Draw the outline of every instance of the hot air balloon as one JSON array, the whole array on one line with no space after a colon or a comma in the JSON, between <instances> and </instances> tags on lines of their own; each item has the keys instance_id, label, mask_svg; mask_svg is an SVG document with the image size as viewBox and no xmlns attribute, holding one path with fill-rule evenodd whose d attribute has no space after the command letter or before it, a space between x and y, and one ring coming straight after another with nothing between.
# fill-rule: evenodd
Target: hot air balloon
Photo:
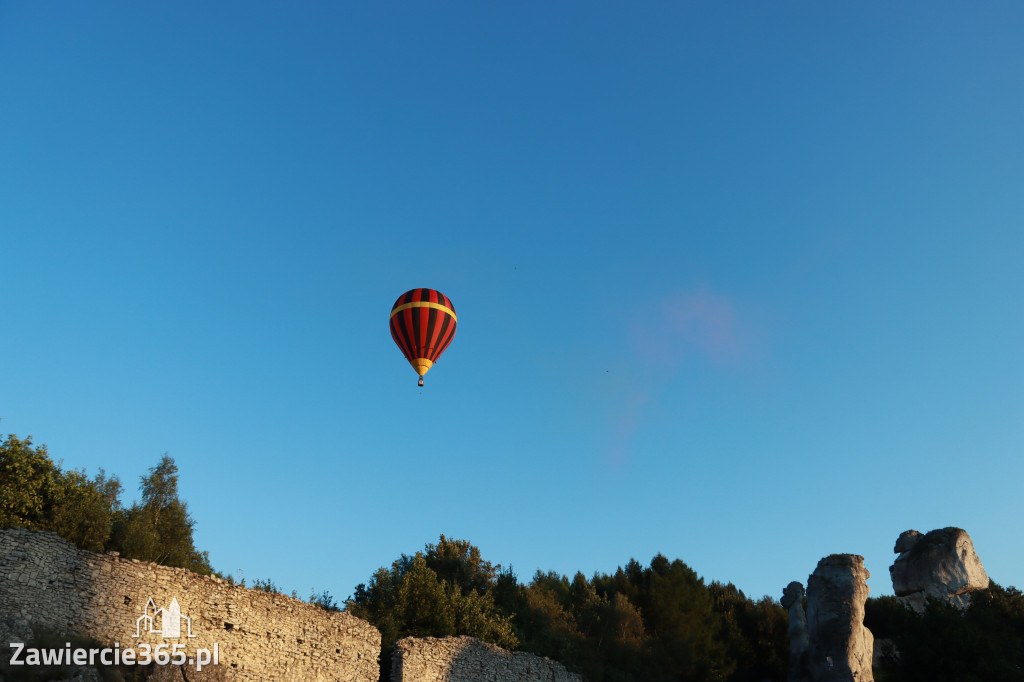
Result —
<instances>
[{"instance_id":1,"label":"hot air balloon","mask_svg":"<svg viewBox=\"0 0 1024 682\"><path fill-rule=\"evenodd\" d=\"M418 386L424 386L423 377L452 341L456 330L457 320L453 304L445 295L433 289L417 288L408 291L400 296L393 305L390 316L390 330L393 339L419 376Z\"/></svg>"}]
</instances>

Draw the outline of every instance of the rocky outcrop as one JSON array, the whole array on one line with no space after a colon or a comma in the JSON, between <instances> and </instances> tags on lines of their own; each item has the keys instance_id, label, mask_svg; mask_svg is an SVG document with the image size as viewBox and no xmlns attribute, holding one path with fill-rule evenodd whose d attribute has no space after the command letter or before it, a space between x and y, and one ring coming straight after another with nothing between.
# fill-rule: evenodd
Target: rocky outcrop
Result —
<instances>
[{"instance_id":1,"label":"rocky outcrop","mask_svg":"<svg viewBox=\"0 0 1024 682\"><path fill-rule=\"evenodd\" d=\"M914 530L904 531L897 540L893 551L899 555L890 569L895 594L919 613L923 611L928 600L943 600L964 609L970 602L970 592L989 587L989 579L967 532L961 528L947 527L922 534Z\"/></svg>"},{"instance_id":2,"label":"rocky outcrop","mask_svg":"<svg viewBox=\"0 0 1024 682\"><path fill-rule=\"evenodd\" d=\"M797 581L793 581L785 588L780 604L789 612L789 633L790 649L787 682L810 682L810 677L807 668L807 656L809 644L807 619L803 603L805 593L803 585Z\"/></svg>"},{"instance_id":3,"label":"rocky outcrop","mask_svg":"<svg viewBox=\"0 0 1024 682\"><path fill-rule=\"evenodd\" d=\"M872 682L873 635L863 624L865 604L869 590L866 581L870 576L861 555L835 554L822 559L808 581L807 594L808 647L806 664L812 681Z\"/></svg>"}]
</instances>

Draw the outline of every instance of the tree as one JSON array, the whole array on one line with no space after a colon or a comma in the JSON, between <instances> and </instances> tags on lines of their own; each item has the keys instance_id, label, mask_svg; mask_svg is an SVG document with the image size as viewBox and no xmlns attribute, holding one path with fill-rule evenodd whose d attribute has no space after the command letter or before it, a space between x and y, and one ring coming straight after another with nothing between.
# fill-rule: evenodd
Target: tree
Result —
<instances>
[{"instance_id":1,"label":"tree","mask_svg":"<svg viewBox=\"0 0 1024 682\"><path fill-rule=\"evenodd\" d=\"M55 480L59 474L59 469L48 456L46 445L33 448L31 436L21 439L11 433L0 445L0 528L22 527L32 529L45 529L47 522L47 514Z\"/></svg>"},{"instance_id":2,"label":"tree","mask_svg":"<svg viewBox=\"0 0 1024 682\"><path fill-rule=\"evenodd\" d=\"M647 568L632 559L612 575L596 574L590 581L580 572L571 580L556 573L538 571L529 585L522 588L513 621L524 650L556 659L591 682L645 682L667 680L728 680L735 664L718 638L724 626L723 616L715 610L711 593L700 578L680 560L671 561L658 554ZM737 627L737 639L745 636Z\"/></svg>"},{"instance_id":3,"label":"tree","mask_svg":"<svg viewBox=\"0 0 1024 682\"><path fill-rule=\"evenodd\" d=\"M660 553L652 561L650 567L639 576L642 588L638 596L639 605L644 616L645 625L653 638L652 649L661 653L660 657L668 664L671 675L684 679L711 679L728 677L732 663L726 660L723 646L714 635L719 629L719 620L714 612L711 598L702 581L695 572L678 559L671 562Z\"/></svg>"},{"instance_id":4,"label":"tree","mask_svg":"<svg viewBox=\"0 0 1024 682\"><path fill-rule=\"evenodd\" d=\"M53 530L79 547L94 552L103 552L111 535L115 517L120 508L119 496L122 486L116 477L107 478L102 468L94 479L88 479L83 471L75 470L60 473L55 479L52 491L50 517L47 524L47 530Z\"/></svg>"},{"instance_id":5,"label":"tree","mask_svg":"<svg viewBox=\"0 0 1024 682\"><path fill-rule=\"evenodd\" d=\"M472 589L464 595L458 585L442 579L428 566L424 554L418 553L413 557L403 556L394 562L390 570L382 567L372 577L368 587L361 583L345 606L349 612L376 625L382 634L382 640L394 641L407 636L435 636L468 635L508 648L514 648L518 643L512 631L510 620L497 612L490 593L479 594Z\"/></svg>"},{"instance_id":6,"label":"tree","mask_svg":"<svg viewBox=\"0 0 1024 682\"><path fill-rule=\"evenodd\" d=\"M382 680L390 669L390 653L393 642L405 637L439 637L466 635L512 650L519 643L512 629L511 619L497 610L492 593L486 589L481 593L474 586L481 583L477 578L488 570L491 565L481 560L466 564L462 559L479 558L479 550L465 541L448 541L442 536L438 545L426 545L427 553L433 552L431 560L454 579L444 580L428 563L427 556L420 552L411 557L403 554L390 568L380 567L367 584L360 584L346 604L347 612L371 622L382 634Z\"/></svg>"},{"instance_id":7,"label":"tree","mask_svg":"<svg viewBox=\"0 0 1024 682\"><path fill-rule=\"evenodd\" d=\"M722 617L722 630L717 638L728 648L728 657L737 665L728 679L737 682L741 681L759 682L765 679L783 679L786 675L789 648L788 625L788 616L779 603L766 596L756 603L748 598L731 583L725 585L713 581L708 587L716 612Z\"/></svg>"},{"instance_id":8,"label":"tree","mask_svg":"<svg viewBox=\"0 0 1024 682\"><path fill-rule=\"evenodd\" d=\"M439 578L459 587L464 594L472 590L482 595L493 587L501 568L500 564L495 566L482 558L479 549L466 540L447 539L442 533L437 544L427 544L424 558L427 566L435 572Z\"/></svg>"},{"instance_id":9,"label":"tree","mask_svg":"<svg viewBox=\"0 0 1024 682\"><path fill-rule=\"evenodd\" d=\"M544 573L538 570L530 584L520 589L513 613L516 632L525 650L566 663L578 659L578 650L582 639L574 616L567 607L569 603L569 579L554 572Z\"/></svg>"},{"instance_id":10,"label":"tree","mask_svg":"<svg viewBox=\"0 0 1024 682\"><path fill-rule=\"evenodd\" d=\"M972 604L964 611L942 600L929 600L923 613L915 613L892 596L868 600L866 626L877 629L877 638L892 638L898 656L886 662L883 672L886 682L914 682L939 679L953 679L964 682L981 682L991 680L1024 682L1024 595L1014 587L1004 588L993 582L989 588L972 593Z\"/></svg>"},{"instance_id":11,"label":"tree","mask_svg":"<svg viewBox=\"0 0 1024 682\"><path fill-rule=\"evenodd\" d=\"M116 477L107 478L102 470L94 479L90 479L80 470L63 471L49 456L46 446L33 447L31 437L22 440L11 434L0 445L0 528L20 527L35 530L54 531L80 548L95 552L103 552L110 536L115 513L119 506L120 483Z\"/></svg>"},{"instance_id":12,"label":"tree","mask_svg":"<svg viewBox=\"0 0 1024 682\"><path fill-rule=\"evenodd\" d=\"M165 454L157 465L149 469L149 475L140 477L141 502L137 502L117 515L112 529L112 545L123 555L164 565L185 568L202 575L211 575L212 571L207 553L196 551L193 542L194 521L188 512L186 503L178 498L178 470L172 458Z\"/></svg>"},{"instance_id":13,"label":"tree","mask_svg":"<svg viewBox=\"0 0 1024 682\"><path fill-rule=\"evenodd\" d=\"M725 646L717 637L722 628L722 617L715 612L711 594L697 574L679 559L671 561L659 554L652 559L650 568L644 568L635 560L631 560L613 576L594 576L598 594L608 595L621 594L641 612L644 632L644 655L632 670L636 680L709 680L728 679L736 664L728 657Z\"/></svg>"},{"instance_id":14,"label":"tree","mask_svg":"<svg viewBox=\"0 0 1024 682\"><path fill-rule=\"evenodd\" d=\"M339 612L343 609L336 602L335 598L326 589L319 592L312 588L310 596L307 602L329 612Z\"/></svg>"},{"instance_id":15,"label":"tree","mask_svg":"<svg viewBox=\"0 0 1024 682\"><path fill-rule=\"evenodd\" d=\"M21 440L12 433L0 442L0 528L23 528L56 532L80 548L95 552L116 550L124 556L187 569L207 576L213 573L207 553L196 551L193 542L194 521L188 513L187 506L178 496L178 470L173 459L166 455L139 480L143 499L125 510L120 503L121 483L115 476L108 477L102 469L90 480L82 469L65 471L50 458L46 446L33 447L31 436Z\"/></svg>"}]
</instances>

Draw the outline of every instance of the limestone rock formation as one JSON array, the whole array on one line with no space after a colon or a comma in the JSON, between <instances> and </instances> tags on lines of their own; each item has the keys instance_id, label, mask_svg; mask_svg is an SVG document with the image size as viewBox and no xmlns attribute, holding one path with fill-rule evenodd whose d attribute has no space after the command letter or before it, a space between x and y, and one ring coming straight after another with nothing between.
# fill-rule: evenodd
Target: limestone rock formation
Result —
<instances>
[{"instance_id":1,"label":"limestone rock formation","mask_svg":"<svg viewBox=\"0 0 1024 682\"><path fill-rule=\"evenodd\" d=\"M810 682L810 678L807 668L807 653L809 645L807 620L803 602L805 593L803 585L796 581L792 581L785 589L780 604L789 612L789 631L790 651L787 682Z\"/></svg>"},{"instance_id":2,"label":"limestone rock formation","mask_svg":"<svg viewBox=\"0 0 1024 682\"><path fill-rule=\"evenodd\" d=\"M970 602L970 592L989 587L989 578L974 548L972 540L965 530L953 526L931 531L924 535L914 530L904 531L897 540L893 550L899 555L890 569L895 594L920 613L929 599L943 600L964 609Z\"/></svg>"},{"instance_id":3,"label":"limestone rock formation","mask_svg":"<svg viewBox=\"0 0 1024 682\"><path fill-rule=\"evenodd\" d=\"M823 558L809 578L807 590L807 614L809 645L807 655L807 668L813 681L872 682L873 635L863 624L865 604L869 590L866 581L870 576L861 555L837 554Z\"/></svg>"}]
</instances>

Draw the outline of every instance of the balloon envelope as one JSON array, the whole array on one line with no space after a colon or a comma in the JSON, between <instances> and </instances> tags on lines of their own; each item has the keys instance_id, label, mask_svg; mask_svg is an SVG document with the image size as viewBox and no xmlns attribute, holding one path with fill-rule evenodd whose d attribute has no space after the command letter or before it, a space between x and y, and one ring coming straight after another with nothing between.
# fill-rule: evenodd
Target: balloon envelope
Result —
<instances>
[{"instance_id":1,"label":"balloon envelope","mask_svg":"<svg viewBox=\"0 0 1024 682\"><path fill-rule=\"evenodd\" d=\"M407 291L398 298L392 308L390 316L390 329L392 337L406 358L421 377L431 368L453 339L458 322L453 304L444 294L430 288L418 288Z\"/></svg>"}]
</instances>

